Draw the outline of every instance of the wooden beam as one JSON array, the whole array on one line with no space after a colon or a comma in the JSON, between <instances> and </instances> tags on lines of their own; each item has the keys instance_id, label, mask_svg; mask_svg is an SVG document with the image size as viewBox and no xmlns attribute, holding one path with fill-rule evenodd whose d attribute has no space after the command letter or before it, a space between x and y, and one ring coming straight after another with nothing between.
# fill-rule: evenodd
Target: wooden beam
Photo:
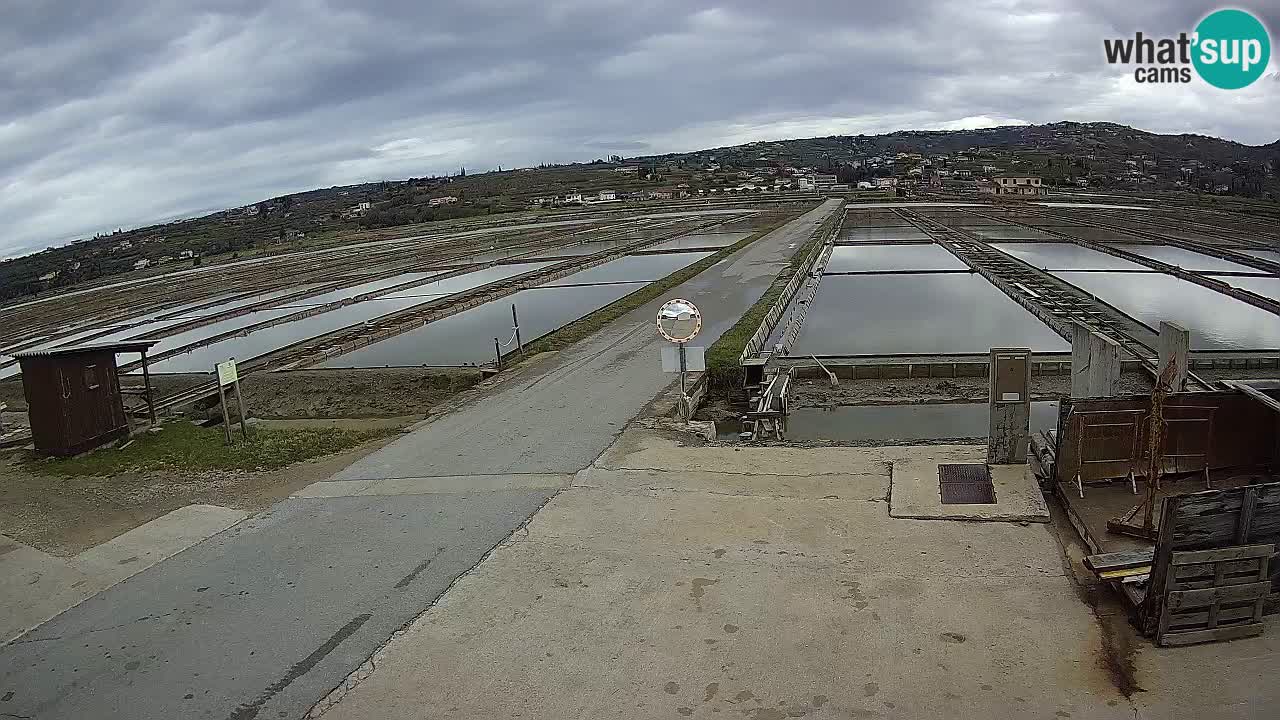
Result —
<instances>
[{"instance_id":1,"label":"wooden beam","mask_svg":"<svg viewBox=\"0 0 1280 720\"><path fill-rule=\"evenodd\" d=\"M1223 380L1223 384L1242 393L1247 395L1276 412L1280 413L1280 402L1272 398L1256 388L1239 381Z\"/></svg>"}]
</instances>

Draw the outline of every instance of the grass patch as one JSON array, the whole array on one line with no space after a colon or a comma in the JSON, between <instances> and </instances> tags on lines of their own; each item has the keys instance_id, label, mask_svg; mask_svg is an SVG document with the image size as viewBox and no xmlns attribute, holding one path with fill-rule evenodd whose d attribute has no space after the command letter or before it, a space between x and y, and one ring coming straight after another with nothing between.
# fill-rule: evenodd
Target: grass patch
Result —
<instances>
[{"instance_id":1,"label":"grass patch","mask_svg":"<svg viewBox=\"0 0 1280 720\"><path fill-rule=\"evenodd\" d=\"M839 221L839 214L833 214L812 237L799 247L763 294L732 327L723 334L706 352L707 380L709 391L719 393L742 387L743 373L740 361L742 352L788 284L800 269L810 252L823 241L834 224Z\"/></svg>"},{"instance_id":2,"label":"grass patch","mask_svg":"<svg viewBox=\"0 0 1280 720\"><path fill-rule=\"evenodd\" d=\"M360 431L332 428L284 429L250 427L250 439L242 441L237 427L233 435L235 444L226 446L222 427L203 428L187 422L164 424L162 432L141 434L124 450L107 447L79 457L31 460L31 470L45 474L71 476L92 476L161 470L199 471L249 471L274 470L297 462L344 451L370 440L389 435L399 431L387 429Z\"/></svg>"},{"instance_id":3,"label":"grass patch","mask_svg":"<svg viewBox=\"0 0 1280 720\"><path fill-rule=\"evenodd\" d=\"M744 248L797 217L797 213L785 213L777 220L753 234L661 279L650 284L526 345L526 355L533 355L541 352L561 350L589 336L614 320L665 295L674 288L684 283L722 260ZM512 360L504 355L504 365Z\"/></svg>"}]
</instances>

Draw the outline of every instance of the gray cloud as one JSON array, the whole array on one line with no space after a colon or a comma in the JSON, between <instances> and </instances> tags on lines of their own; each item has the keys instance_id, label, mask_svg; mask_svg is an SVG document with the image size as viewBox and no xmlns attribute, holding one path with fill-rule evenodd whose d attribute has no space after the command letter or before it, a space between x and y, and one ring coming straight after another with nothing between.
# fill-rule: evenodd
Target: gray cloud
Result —
<instances>
[{"instance_id":1,"label":"gray cloud","mask_svg":"<svg viewBox=\"0 0 1280 720\"><path fill-rule=\"evenodd\" d=\"M320 186L473 169L592 159L603 154L677 151L783 137L1033 122L1109 120L1160 132L1201 132L1255 144L1275 141L1280 105L1274 57L1271 78L1238 92L1217 91L1197 81L1189 86L1141 86L1102 59L1102 37L1187 31L1212 7L1191 2L1023 1L845 3L742 0L730 3L599 0L345 3L321 0L211 3L203 10L175 0L102 0L96 3L21 0L9 4L0 33L0 223L0 257L104 230L187 215ZM1280 11L1259 2L1244 4L1272 28L1280 27Z\"/></svg>"}]
</instances>

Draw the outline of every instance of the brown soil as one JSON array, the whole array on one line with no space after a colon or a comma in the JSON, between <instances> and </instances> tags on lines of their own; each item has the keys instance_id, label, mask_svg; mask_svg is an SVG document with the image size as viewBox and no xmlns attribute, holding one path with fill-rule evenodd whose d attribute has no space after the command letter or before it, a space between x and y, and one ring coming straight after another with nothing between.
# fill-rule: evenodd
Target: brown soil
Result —
<instances>
[{"instance_id":1,"label":"brown soil","mask_svg":"<svg viewBox=\"0 0 1280 720\"><path fill-rule=\"evenodd\" d=\"M840 379L838 387L832 387L825 379L807 378L793 381L788 399L792 407L819 407L854 404L913 404L917 403L967 401L985 402L989 394L988 380L984 377L960 377L956 378L942 378ZM1035 399L1049 400L1068 397L1070 392L1070 375L1038 375L1032 378L1032 392ZM1126 372L1121 377L1120 392L1124 394L1150 392L1152 385L1149 377L1140 372Z\"/></svg>"},{"instance_id":2,"label":"brown soil","mask_svg":"<svg viewBox=\"0 0 1280 720\"><path fill-rule=\"evenodd\" d=\"M21 451L0 452L0 533L54 555L70 556L106 541L173 510L192 504L211 504L253 511L262 510L311 483L327 478L363 456L392 441L395 437L371 442L350 451L300 463L272 472L210 472L194 474L170 471L141 473L126 473L108 477L71 477L43 475L32 472L23 460L26 454ZM354 421L374 426L385 421Z\"/></svg>"},{"instance_id":3,"label":"brown soil","mask_svg":"<svg viewBox=\"0 0 1280 720\"><path fill-rule=\"evenodd\" d=\"M252 374L241 380L249 417L278 419L293 418L369 418L423 415L444 400L478 383L483 378L478 370L465 368L447 369L404 368L400 369L368 369L302 370ZM211 381L209 373L153 376L153 386L158 396ZM196 414L217 415L206 406L197 409ZM131 377L128 384L140 382Z\"/></svg>"},{"instance_id":4,"label":"brown soil","mask_svg":"<svg viewBox=\"0 0 1280 720\"><path fill-rule=\"evenodd\" d=\"M425 414L445 399L478 383L482 378L480 370L463 368L395 368L391 369L367 369L303 370L253 374L243 378L242 383L249 417L265 418L352 418L397 417ZM212 374L160 374L152 376L153 388L158 397L212 381ZM10 411L24 412L27 407L20 378L0 381L0 403L8 403ZM139 376L127 376L121 383L127 387L142 385Z\"/></svg>"},{"instance_id":5,"label":"brown soil","mask_svg":"<svg viewBox=\"0 0 1280 720\"><path fill-rule=\"evenodd\" d=\"M253 511L262 510L309 484L327 478L390 440L373 441L349 452L300 463L272 472L210 472L193 474L168 471L122 474L109 477L64 477L35 474L23 461L25 450L0 451L0 533L58 556L71 556L173 510L193 503L219 505ZM407 427L453 396L480 381L479 370L403 369L373 369L369 370L308 370L250 375L243 382L249 416L276 427L318 426L365 430ZM209 375L160 375L153 378L157 393L167 393L208 381ZM26 409L20 381L0 383L0 400L19 412ZM216 408L188 409L186 414L198 417L220 414ZM25 418L6 412L6 422Z\"/></svg>"},{"instance_id":6,"label":"brown soil","mask_svg":"<svg viewBox=\"0 0 1280 720\"><path fill-rule=\"evenodd\" d=\"M18 377L0 381L0 404L7 404L9 411L25 411L27 407L23 389L22 380Z\"/></svg>"}]
</instances>

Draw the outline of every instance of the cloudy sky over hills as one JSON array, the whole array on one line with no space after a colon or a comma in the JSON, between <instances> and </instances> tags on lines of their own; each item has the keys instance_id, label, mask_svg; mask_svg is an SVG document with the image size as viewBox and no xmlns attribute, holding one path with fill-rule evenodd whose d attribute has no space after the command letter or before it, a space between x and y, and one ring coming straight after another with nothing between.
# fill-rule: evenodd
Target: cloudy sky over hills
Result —
<instances>
[{"instance_id":1,"label":"cloudy sky over hills","mask_svg":"<svg viewBox=\"0 0 1280 720\"><path fill-rule=\"evenodd\" d=\"M196 214L314 187L451 172L461 165L475 170L719 146L763 139L1072 120L1118 122L1157 132L1198 132L1251 144L1269 143L1280 137L1280 75L1274 55L1266 76L1242 91L1220 91L1203 84L1148 86L1134 84L1132 70L1105 64L1102 38L1187 32L1214 6L1196 2L1018 1L852 3L846 2L564 0L538 3L488 1L347 3L303 0L204 3L110 0L93 3L17 0L0 25L0 224L0 258L97 232ZM1241 2L1272 28L1280 27L1280 8L1273 3Z\"/></svg>"}]
</instances>

